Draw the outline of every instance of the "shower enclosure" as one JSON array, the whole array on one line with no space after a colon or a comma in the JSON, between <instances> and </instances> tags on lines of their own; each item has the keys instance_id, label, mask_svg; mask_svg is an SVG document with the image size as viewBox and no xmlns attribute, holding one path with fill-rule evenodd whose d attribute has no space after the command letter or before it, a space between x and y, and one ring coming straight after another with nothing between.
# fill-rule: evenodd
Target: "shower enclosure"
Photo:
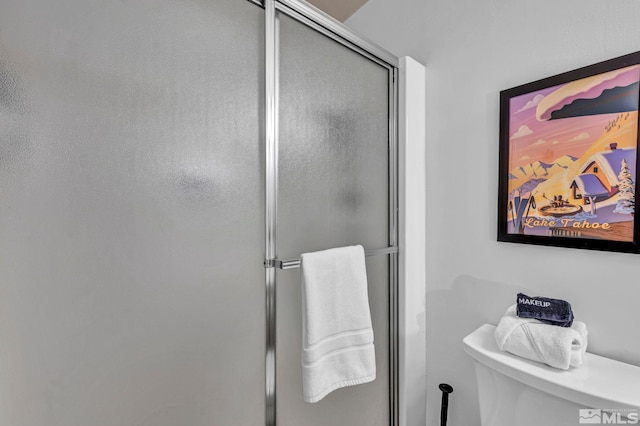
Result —
<instances>
[{"instance_id":1,"label":"shower enclosure","mask_svg":"<svg viewBox=\"0 0 640 426\"><path fill-rule=\"evenodd\" d=\"M290 0L139 0L124 2L97 0L0 0L0 337L0 424L25 426L202 425L397 425L397 149L396 144L397 58L364 41L305 4ZM301 253L354 244L365 246L378 376L372 383L337 390L317 404L304 404L301 395L301 319L300 268L293 268Z\"/></svg>"}]
</instances>

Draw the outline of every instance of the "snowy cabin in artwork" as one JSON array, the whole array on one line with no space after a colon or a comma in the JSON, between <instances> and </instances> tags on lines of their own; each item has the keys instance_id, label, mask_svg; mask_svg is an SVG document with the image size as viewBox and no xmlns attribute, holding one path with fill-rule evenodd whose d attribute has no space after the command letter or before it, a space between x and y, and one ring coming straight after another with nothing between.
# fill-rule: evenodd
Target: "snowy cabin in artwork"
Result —
<instances>
[{"instance_id":1,"label":"snowy cabin in artwork","mask_svg":"<svg viewBox=\"0 0 640 426\"><path fill-rule=\"evenodd\" d=\"M583 165L580 169L580 174L575 177L570 186L573 199L582 199L584 204L588 204L592 201L596 201L609 198L618 192L620 183L618 178L622 167L622 161L624 158L633 174L633 178L635 181L636 155L636 148L617 149L617 143L610 143L610 150L597 153L591 156Z\"/></svg>"}]
</instances>

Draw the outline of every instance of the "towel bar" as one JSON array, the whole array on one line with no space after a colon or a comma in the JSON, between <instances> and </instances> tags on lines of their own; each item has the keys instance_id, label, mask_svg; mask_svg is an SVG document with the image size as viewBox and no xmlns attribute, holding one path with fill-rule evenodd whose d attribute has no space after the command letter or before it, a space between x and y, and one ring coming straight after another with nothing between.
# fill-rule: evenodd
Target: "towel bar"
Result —
<instances>
[{"instance_id":1,"label":"towel bar","mask_svg":"<svg viewBox=\"0 0 640 426\"><path fill-rule=\"evenodd\" d=\"M298 268L301 266L301 259L280 260L278 259L264 259L264 268L276 268L284 270ZM398 246L385 247L387 248L365 250L365 255L369 256L398 253Z\"/></svg>"}]
</instances>

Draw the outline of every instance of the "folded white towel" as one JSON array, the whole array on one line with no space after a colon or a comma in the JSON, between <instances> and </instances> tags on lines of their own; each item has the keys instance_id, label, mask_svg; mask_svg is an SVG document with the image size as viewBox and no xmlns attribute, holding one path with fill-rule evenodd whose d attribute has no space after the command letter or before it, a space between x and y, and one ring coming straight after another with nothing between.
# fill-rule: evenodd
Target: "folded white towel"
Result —
<instances>
[{"instance_id":1,"label":"folded white towel","mask_svg":"<svg viewBox=\"0 0 640 426\"><path fill-rule=\"evenodd\" d=\"M376 378L375 354L373 342L373 332L369 307L366 271L363 246L352 246L302 254L302 265L303 346L302 350L303 398L305 402L317 402L332 391L342 387L370 382Z\"/></svg>"},{"instance_id":2,"label":"folded white towel","mask_svg":"<svg viewBox=\"0 0 640 426\"><path fill-rule=\"evenodd\" d=\"M587 339L588 333L586 325L582 322L574 320L572 327L562 327L543 323L535 319L521 318L516 315L516 304L509 307L500 321L495 331L495 337L497 344L500 349L530 360L543 363L559 369L567 370L571 367L576 367L582 364L587 345Z\"/></svg>"}]
</instances>

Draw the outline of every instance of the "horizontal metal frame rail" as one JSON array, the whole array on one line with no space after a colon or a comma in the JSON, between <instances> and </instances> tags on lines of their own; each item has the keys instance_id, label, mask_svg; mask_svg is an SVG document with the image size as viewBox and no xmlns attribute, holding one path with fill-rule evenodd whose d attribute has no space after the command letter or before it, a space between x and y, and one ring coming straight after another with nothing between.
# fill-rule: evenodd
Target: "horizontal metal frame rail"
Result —
<instances>
[{"instance_id":1,"label":"horizontal metal frame rail","mask_svg":"<svg viewBox=\"0 0 640 426\"><path fill-rule=\"evenodd\" d=\"M308 25L311 21L316 24L315 28L320 30L324 33L330 32L334 35L332 38L341 43L349 42L351 48L368 57L372 58L376 58L395 68L399 67L399 60L396 56L358 34L340 22L334 19L312 5L308 3L297 0L276 0L276 9L289 15L295 15L291 12L296 12L296 19L303 21Z\"/></svg>"},{"instance_id":2,"label":"horizontal metal frame rail","mask_svg":"<svg viewBox=\"0 0 640 426\"><path fill-rule=\"evenodd\" d=\"M264 264L264 268L276 268L284 270L292 269L301 267L302 261L301 259L280 260L278 259L265 259ZM365 250L365 256L385 255L388 254L398 253L398 246L394 247L390 247L378 249Z\"/></svg>"}]
</instances>

